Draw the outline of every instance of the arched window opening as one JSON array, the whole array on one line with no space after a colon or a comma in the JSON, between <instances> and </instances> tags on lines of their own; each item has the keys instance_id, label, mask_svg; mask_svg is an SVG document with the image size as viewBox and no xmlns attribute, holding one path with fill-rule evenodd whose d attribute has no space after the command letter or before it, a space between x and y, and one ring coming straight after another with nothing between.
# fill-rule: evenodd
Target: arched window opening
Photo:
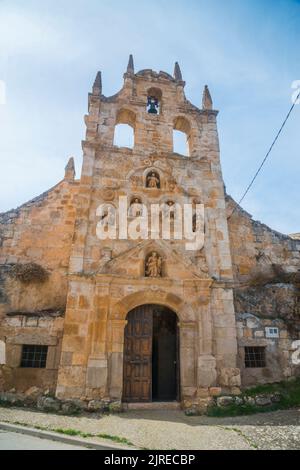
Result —
<instances>
[{"instance_id":1,"label":"arched window opening","mask_svg":"<svg viewBox=\"0 0 300 470\"><path fill-rule=\"evenodd\" d=\"M130 110L126 109L121 109L118 113L116 118L116 122L114 136L114 145L120 147L124 147L132 149L134 146L134 134L136 118L135 113Z\"/></svg>"},{"instance_id":2,"label":"arched window opening","mask_svg":"<svg viewBox=\"0 0 300 470\"><path fill-rule=\"evenodd\" d=\"M173 152L186 156L191 156L191 127L189 122L183 117L177 117L174 122L173 131Z\"/></svg>"},{"instance_id":3,"label":"arched window opening","mask_svg":"<svg viewBox=\"0 0 300 470\"><path fill-rule=\"evenodd\" d=\"M146 186L147 188L158 189L161 187L160 184L160 177L158 173L154 171L150 171L147 176L146 179Z\"/></svg>"},{"instance_id":4,"label":"arched window opening","mask_svg":"<svg viewBox=\"0 0 300 470\"><path fill-rule=\"evenodd\" d=\"M161 114L162 109L161 105L162 99L162 93L160 89L152 88L150 88L147 93L147 104L146 108L148 113L150 114L157 115Z\"/></svg>"},{"instance_id":5,"label":"arched window opening","mask_svg":"<svg viewBox=\"0 0 300 470\"><path fill-rule=\"evenodd\" d=\"M114 146L120 147L124 147L132 149L134 146L134 131L132 127L130 125L126 124L118 124L115 126L114 139Z\"/></svg>"},{"instance_id":6,"label":"arched window opening","mask_svg":"<svg viewBox=\"0 0 300 470\"><path fill-rule=\"evenodd\" d=\"M174 130L173 131L173 152L184 156L189 156L189 146L186 134L180 131Z\"/></svg>"}]
</instances>

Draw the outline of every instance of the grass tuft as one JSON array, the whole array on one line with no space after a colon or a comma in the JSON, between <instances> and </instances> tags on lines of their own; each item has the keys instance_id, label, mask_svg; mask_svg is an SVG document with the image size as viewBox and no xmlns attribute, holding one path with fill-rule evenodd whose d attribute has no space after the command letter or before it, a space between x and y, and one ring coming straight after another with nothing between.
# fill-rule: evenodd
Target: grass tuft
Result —
<instances>
[{"instance_id":1,"label":"grass tuft","mask_svg":"<svg viewBox=\"0 0 300 470\"><path fill-rule=\"evenodd\" d=\"M124 444L131 445L133 446L134 444L125 438L113 435L105 434L97 434L96 437L103 438L103 439L107 439L111 440L115 442Z\"/></svg>"},{"instance_id":2,"label":"grass tuft","mask_svg":"<svg viewBox=\"0 0 300 470\"><path fill-rule=\"evenodd\" d=\"M32 427L39 430L49 431L54 432L65 435L72 436L78 436L84 438L94 438L96 437L113 441L119 443L125 444L127 445L134 446L134 444L125 438L113 435L105 434L106 433L100 434L94 434L83 432L82 431L70 428L51 428L39 425L30 424L16 421L13 424Z\"/></svg>"}]
</instances>

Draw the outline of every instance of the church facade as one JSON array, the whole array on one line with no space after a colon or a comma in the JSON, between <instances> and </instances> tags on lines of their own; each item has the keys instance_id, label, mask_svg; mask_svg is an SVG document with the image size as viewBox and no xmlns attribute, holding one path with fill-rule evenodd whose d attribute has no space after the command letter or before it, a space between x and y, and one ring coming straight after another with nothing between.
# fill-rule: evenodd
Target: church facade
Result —
<instances>
[{"instance_id":1,"label":"church facade","mask_svg":"<svg viewBox=\"0 0 300 470\"><path fill-rule=\"evenodd\" d=\"M299 374L300 237L280 234L254 220L226 194L221 170L217 123L217 117L208 88L204 88L202 106L198 107L188 101L184 93L185 85L177 62L173 75L148 69L135 73L132 56L130 57L122 88L115 96L105 97L102 93L101 72L98 73L88 100L88 113L85 117L86 137L83 143L83 161L80 179L76 179L73 159L69 160L63 180L44 194L16 209L0 215L0 390L24 393L33 386L42 394L47 390L58 398L87 401L104 400L125 404L164 402L205 408L211 397L224 393L239 394L242 387L282 380ZM134 141L131 148L116 146L115 137L119 125L131 127ZM199 235L199 243L190 250L186 239L175 235L176 231L189 224L184 208L190 216L190 235ZM185 136L187 148L186 156L174 152L173 137L176 130ZM153 215L151 207L159 207L156 230L146 224ZM171 237L161 237L164 221L170 225Z\"/></svg>"}]
</instances>

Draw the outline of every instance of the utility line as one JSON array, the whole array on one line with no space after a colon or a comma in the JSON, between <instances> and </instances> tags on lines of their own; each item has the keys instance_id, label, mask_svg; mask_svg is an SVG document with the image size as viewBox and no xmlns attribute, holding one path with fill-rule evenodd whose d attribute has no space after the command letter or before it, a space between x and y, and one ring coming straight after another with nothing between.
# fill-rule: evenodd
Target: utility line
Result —
<instances>
[{"instance_id":1,"label":"utility line","mask_svg":"<svg viewBox=\"0 0 300 470\"><path fill-rule=\"evenodd\" d=\"M228 218L228 221L236 211L238 207L244 199L247 194L252 186L254 182L261 170L266 161L274 146L286 123L290 116L295 106L295 105L300 97L300 92L299 92L289 111L280 128L267 153L262 162L251 181L245 191L238 203L237 202L232 212Z\"/></svg>"}]
</instances>

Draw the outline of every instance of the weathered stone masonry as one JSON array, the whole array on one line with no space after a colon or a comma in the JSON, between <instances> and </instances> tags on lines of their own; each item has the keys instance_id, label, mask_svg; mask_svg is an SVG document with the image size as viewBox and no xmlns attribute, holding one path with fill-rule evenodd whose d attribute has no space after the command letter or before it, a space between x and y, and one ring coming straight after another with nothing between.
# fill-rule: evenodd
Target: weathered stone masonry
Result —
<instances>
[{"instance_id":1,"label":"weathered stone masonry","mask_svg":"<svg viewBox=\"0 0 300 470\"><path fill-rule=\"evenodd\" d=\"M88 114L85 118L86 138L83 144L83 162L80 180L75 180L74 161L70 160L66 168L64 180L43 195L17 209L0 215L0 363L0 387L4 390L15 389L22 392L34 385L52 391L58 398L123 400L124 333L128 312L143 304L163 305L176 313L178 321L180 370L180 400L185 407L195 404L201 407L211 396L223 392L238 393L241 386L273 381L299 374L299 367L291 362L294 341L299 338L299 298L300 240L279 234L258 222L239 207L230 218L235 202L225 194L220 163L216 115L207 86L204 91L202 110L191 104L184 95L184 84L178 64L173 77L166 73L144 70L135 74L130 60L121 91L109 98L102 95L101 73L97 75L89 101ZM108 202L117 206L119 196L127 196L128 206L135 198L146 204L171 201L178 204L202 202L205 208L205 245L201 251L186 251L182 240L99 240L96 234L98 205ZM48 346L46 368L20 368L23 344ZM117 124L127 124L134 129L134 145L132 149L116 147L114 143L114 129ZM265 348L266 367L245 368L245 347L260 346ZM162 275L154 278L145 276L145 261L153 251L162 259ZM190 156L183 156L173 152L173 129L186 133ZM159 114L147 113L146 106L149 95L155 98L159 104ZM153 171L159 180L159 187L147 187L147 177ZM266 338L266 327L278 327L278 338ZM39 266L46 273L44 278L33 277Z\"/></svg>"}]
</instances>

